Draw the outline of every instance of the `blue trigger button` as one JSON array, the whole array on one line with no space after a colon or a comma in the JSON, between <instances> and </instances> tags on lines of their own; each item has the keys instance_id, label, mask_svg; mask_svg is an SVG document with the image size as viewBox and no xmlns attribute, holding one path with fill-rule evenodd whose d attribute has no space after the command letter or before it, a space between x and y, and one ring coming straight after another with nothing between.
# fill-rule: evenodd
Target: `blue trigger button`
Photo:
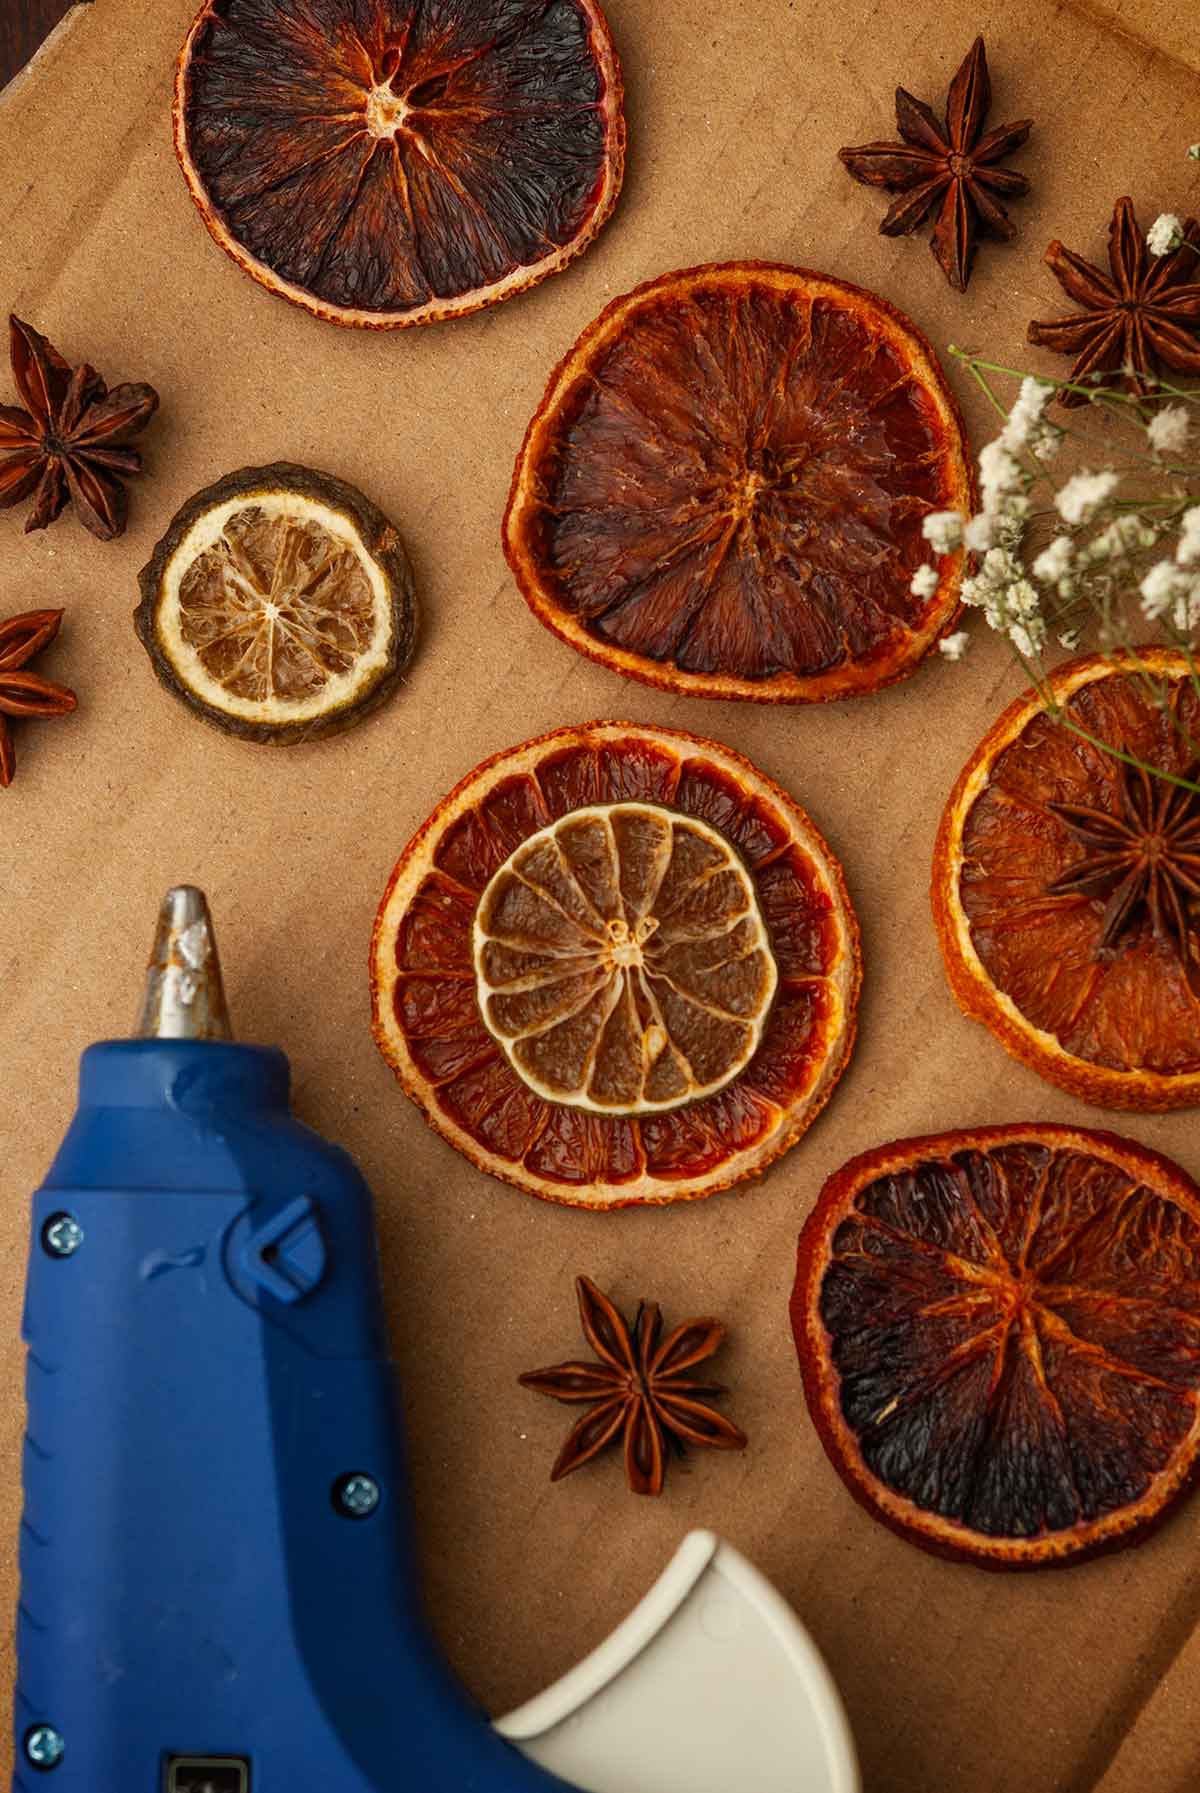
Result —
<instances>
[{"instance_id":1,"label":"blue trigger button","mask_svg":"<svg viewBox=\"0 0 1200 1793\"><path fill-rule=\"evenodd\" d=\"M278 1212L243 1244L240 1255L242 1272L255 1284L280 1302L291 1304L303 1298L319 1284L326 1270L327 1256L315 1204L310 1197L300 1197Z\"/></svg>"}]
</instances>

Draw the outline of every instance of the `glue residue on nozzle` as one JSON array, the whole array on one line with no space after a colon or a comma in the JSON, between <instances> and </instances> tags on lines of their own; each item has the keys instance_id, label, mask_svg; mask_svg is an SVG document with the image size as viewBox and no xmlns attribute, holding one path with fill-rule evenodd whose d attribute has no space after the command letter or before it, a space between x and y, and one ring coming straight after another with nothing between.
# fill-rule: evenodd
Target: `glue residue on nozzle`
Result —
<instances>
[{"instance_id":1,"label":"glue residue on nozzle","mask_svg":"<svg viewBox=\"0 0 1200 1793\"><path fill-rule=\"evenodd\" d=\"M150 962L138 1034L142 1037L225 1041L231 1037L218 953L207 902L200 889L182 885L168 892L162 903Z\"/></svg>"}]
</instances>

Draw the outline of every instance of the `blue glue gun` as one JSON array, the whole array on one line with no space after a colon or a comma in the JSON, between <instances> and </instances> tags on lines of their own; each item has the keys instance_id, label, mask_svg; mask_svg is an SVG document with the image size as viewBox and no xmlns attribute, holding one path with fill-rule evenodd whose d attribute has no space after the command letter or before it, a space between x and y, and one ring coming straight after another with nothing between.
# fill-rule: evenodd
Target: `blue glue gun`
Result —
<instances>
[{"instance_id":1,"label":"blue glue gun","mask_svg":"<svg viewBox=\"0 0 1200 1793\"><path fill-rule=\"evenodd\" d=\"M25 1443L14 1787L21 1793L544 1793L566 1786L495 1733L449 1672L425 1627L404 1515L402 1449L380 1292L371 1197L350 1159L291 1116L288 1061L280 1051L231 1043L211 925L201 893L183 888L169 893L160 919L139 1038L95 1045L83 1054L78 1111L34 1205L26 1309L28 1429Z\"/></svg>"}]
</instances>

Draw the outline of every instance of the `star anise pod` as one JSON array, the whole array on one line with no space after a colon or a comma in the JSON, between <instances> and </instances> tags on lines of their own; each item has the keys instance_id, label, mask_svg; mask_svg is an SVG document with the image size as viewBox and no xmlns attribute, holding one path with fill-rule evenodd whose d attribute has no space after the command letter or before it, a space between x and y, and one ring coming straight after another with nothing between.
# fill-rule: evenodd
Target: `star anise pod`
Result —
<instances>
[{"instance_id":1,"label":"star anise pod","mask_svg":"<svg viewBox=\"0 0 1200 1793\"><path fill-rule=\"evenodd\" d=\"M635 1494L660 1495L665 1477L666 1439L682 1454L687 1445L732 1450L744 1449L748 1440L736 1425L701 1398L727 1393L722 1385L694 1380L687 1372L714 1354L725 1338L725 1327L709 1317L687 1321L660 1343L661 1317L657 1304L641 1303L632 1326L588 1278L578 1277L576 1286L583 1332L599 1363L573 1361L520 1376L521 1384L563 1402L587 1404L590 1410L573 1427L552 1470L551 1480L558 1481L622 1438L627 1484Z\"/></svg>"},{"instance_id":2,"label":"star anise pod","mask_svg":"<svg viewBox=\"0 0 1200 1793\"><path fill-rule=\"evenodd\" d=\"M141 455L122 440L143 430L159 403L155 389L146 383L126 383L109 390L103 378L86 363L73 370L38 330L10 316L10 354L13 378L26 410L0 405L0 506L9 506L32 494L35 502L25 525L27 532L48 526L71 500L83 524L101 540L112 540L125 529L127 501L122 479L141 471Z\"/></svg>"},{"instance_id":3,"label":"star anise pod","mask_svg":"<svg viewBox=\"0 0 1200 1793\"><path fill-rule=\"evenodd\" d=\"M1115 809L1057 803L1047 805L1085 849L1082 857L1047 887L1050 894L1079 894L1106 900L1097 953L1111 950L1135 927L1148 919L1154 937L1168 942L1178 958L1189 986L1195 991L1200 980L1200 921L1196 905L1200 895L1200 791L1153 776L1143 767L1119 761ZM1200 763L1198 759L1182 775L1192 786L1200 782Z\"/></svg>"},{"instance_id":4,"label":"star anise pod","mask_svg":"<svg viewBox=\"0 0 1200 1793\"><path fill-rule=\"evenodd\" d=\"M1027 337L1032 344L1077 357L1071 370L1071 381L1086 383L1092 375L1119 376L1117 380L1100 379L1098 385L1122 384L1139 397L1148 391L1159 367L1200 375L1200 224L1189 218L1181 246L1161 259L1151 255L1129 197L1118 199L1109 230L1109 274L1053 240L1043 258L1069 296L1084 308L1082 314L1028 325ZM1061 403L1073 407L1087 402L1087 393L1061 392Z\"/></svg>"},{"instance_id":5,"label":"star anise pod","mask_svg":"<svg viewBox=\"0 0 1200 1793\"><path fill-rule=\"evenodd\" d=\"M77 699L72 691L26 670L27 664L54 639L60 629L63 610L45 610L20 614L0 623L0 787L11 785L15 772L15 754L8 718L41 717L46 718L64 715L75 709Z\"/></svg>"},{"instance_id":6,"label":"star anise pod","mask_svg":"<svg viewBox=\"0 0 1200 1793\"><path fill-rule=\"evenodd\" d=\"M952 287L964 292L971 274L978 230L1009 241L1017 232L1000 199L1029 191L1028 177L997 165L1026 141L1034 122L1026 118L981 134L991 102L991 87L983 37L978 37L955 75L948 92L945 121L901 86L896 89L896 120L902 142L875 142L839 150L839 157L854 179L901 194L879 224L882 235L909 235L939 206L931 242L932 251Z\"/></svg>"}]
</instances>

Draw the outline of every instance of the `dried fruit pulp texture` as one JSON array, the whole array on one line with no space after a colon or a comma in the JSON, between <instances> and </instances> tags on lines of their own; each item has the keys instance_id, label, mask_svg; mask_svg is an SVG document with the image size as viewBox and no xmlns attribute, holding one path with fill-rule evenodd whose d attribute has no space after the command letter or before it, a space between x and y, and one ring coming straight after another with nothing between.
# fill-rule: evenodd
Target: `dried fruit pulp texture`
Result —
<instances>
[{"instance_id":1,"label":"dried fruit pulp texture","mask_svg":"<svg viewBox=\"0 0 1200 1793\"><path fill-rule=\"evenodd\" d=\"M929 621L931 604L909 591L913 571L928 557L920 532L923 517L962 496L946 458L946 424L896 345L864 316L832 295L812 297L798 278L791 291L743 276L648 295L587 360L586 372L559 417L541 477L545 492L537 552L553 599L595 638L687 672L764 680L781 673L809 676L901 647Z\"/></svg>"},{"instance_id":2,"label":"dried fruit pulp texture","mask_svg":"<svg viewBox=\"0 0 1200 1793\"><path fill-rule=\"evenodd\" d=\"M1084 857L1085 849L1050 803L1096 808L1120 817L1120 763L1045 715L1038 715L995 760L985 787L965 821L959 890L974 947L990 979L1033 1025L1052 1035L1073 1056L1099 1066L1175 1075L1200 1072L1200 1007L1178 953L1161 927L1157 932L1148 908L1136 914L1113 945L1101 944L1110 888L1052 894L1047 888ZM1133 674L1098 678L1077 690L1066 705L1071 719L1098 738L1179 775L1196 755L1184 739L1200 740L1200 700L1188 682L1175 681L1173 709L1165 713L1146 684Z\"/></svg>"},{"instance_id":3,"label":"dried fruit pulp texture","mask_svg":"<svg viewBox=\"0 0 1200 1793\"><path fill-rule=\"evenodd\" d=\"M256 704L292 703L316 696L332 679L348 677L375 642L379 628L378 600L364 565L351 546L303 511L250 506L230 516L213 542L194 559L178 584L182 639L194 650L207 675L228 694Z\"/></svg>"},{"instance_id":4,"label":"dried fruit pulp texture","mask_svg":"<svg viewBox=\"0 0 1200 1793\"><path fill-rule=\"evenodd\" d=\"M579 0L292 0L215 0L192 43L184 117L189 152L218 217L231 237L278 278L332 307L384 314L413 311L497 285L571 243L586 229L609 175L612 96L606 92L593 41L597 15Z\"/></svg>"},{"instance_id":5,"label":"dried fruit pulp texture","mask_svg":"<svg viewBox=\"0 0 1200 1793\"><path fill-rule=\"evenodd\" d=\"M937 1520L926 1540L971 1550L971 1532L990 1540L1049 1540L1044 1557L1067 1556L1121 1529L1117 1514L1176 1491L1196 1454L1200 1381L1200 1225L1193 1205L1162 1195L1119 1162L1031 1140L966 1149L906 1165L865 1183L841 1209L819 1286L818 1310L835 1379L837 1409L850 1436L850 1476L863 1469L901 1500L889 1516L904 1523L906 1503Z\"/></svg>"},{"instance_id":6,"label":"dried fruit pulp texture","mask_svg":"<svg viewBox=\"0 0 1200 1793\"><path fill-rule=\"evenodd\" d=\"M551 1099L614 1114L669 1109L725 1086L749 1061L756 1049L776 985L776 973L751 880L735 851L712 828L647 805L625 803L577 810L518 849L491 880L480 904L474 929L480 1008L490 1032L500 1039L523 1081Z\"/></svg>"},{"instance_id":7,"label":"dried fruit pulp texture","mask_svg":"<svg viewBox=\"0 0 1200 1793\"><path fill-rule=\"evenodd\" d=\"M793 842L782 817L697 751L692 757L633 737L550 750L532 769L500 780L445 830L400 922L393 949L398 973L392 1000L396 1023L419 1076L431 1083L437 1108L496 1158L561 1187L631 1184L646 1174L667 1180L695 1178L774 1132L785 1109L813 1084L844 1016L832 979L843 948L840 921L808 855ZM769 939L778 985L758 1049L739 1077L717 1093L664 1113L612 1115L543 1097L517 1074L482 1019L477 998L473 927L481 896L515 849L571 812L610 803L651 805L706 823L736 848L744 862Z\"/></svg>"}]
</instances>

